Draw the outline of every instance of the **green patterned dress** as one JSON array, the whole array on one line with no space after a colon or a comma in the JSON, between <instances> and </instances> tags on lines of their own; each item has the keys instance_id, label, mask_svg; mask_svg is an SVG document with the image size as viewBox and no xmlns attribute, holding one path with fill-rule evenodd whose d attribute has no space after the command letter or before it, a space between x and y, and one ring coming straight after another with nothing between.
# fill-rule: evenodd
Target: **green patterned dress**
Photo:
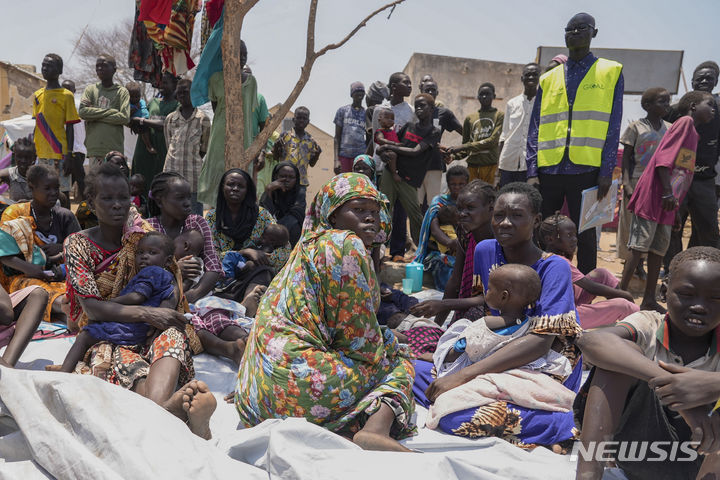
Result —
<instances>
[{"instance_id":1,"label":"green patterned dress","mask_svg":"<svg viewBox=\"0 0 720 480\"><path fill-rule=\"evenodd\" d=\"M376 241L381 242L387 238L387 221L386 200L363 175L348 173L335 177L319 192L306 217L303 236L285 266L274 279L262 299L239 371L235 402L244 426L256 425L269 418L303 417L334 432L351 433L360 429L366 420L384 403L392 408L397 418L390 433L396 438L406 437L414 433L412 385L414 370L409 351L400 345L390 330L379 326L375 315L380 302L379 287L368 250L353 232L333 229L327 219L335 209L353 198L372 198L383 206L381 214L382 229Z\"/></svg>"}]
</instances>

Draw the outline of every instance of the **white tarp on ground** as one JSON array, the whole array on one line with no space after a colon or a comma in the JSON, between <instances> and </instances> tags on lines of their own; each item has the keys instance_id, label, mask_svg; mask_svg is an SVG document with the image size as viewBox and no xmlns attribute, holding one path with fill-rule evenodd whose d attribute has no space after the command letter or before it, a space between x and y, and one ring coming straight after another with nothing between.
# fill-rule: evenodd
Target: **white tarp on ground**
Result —
<instances>
[{"instance_id":1,"label":"white tarp on ground","mask_svg":"<svg viewBox=\"0 0 720 480\"><path fill-rule=\"evenodd\" d=\"M61 362L74 339L65 338L31 342L15 370L0 368L0 479L141 479L222 478L323 480L327 479L358 480L400 478L443 480L450 479L573 479L575 466L568 456L559 456L541 447L529 453L498 439L470 440L423 428L426 410L418 406L419 435L403 442L409 447L427 453L413 454L363 451L347 440L301 419L272 420L251 429L238 430L238 416L233 406L222 402L223 395L235 387L235 369L230 363L204 354L195 357L196 376L207 383L218 400L218 407L210 421L214 439L208 442L194 436L181 421L143 397L92 377L41 371L46 364Z\"/></svg>"}]
</instances>

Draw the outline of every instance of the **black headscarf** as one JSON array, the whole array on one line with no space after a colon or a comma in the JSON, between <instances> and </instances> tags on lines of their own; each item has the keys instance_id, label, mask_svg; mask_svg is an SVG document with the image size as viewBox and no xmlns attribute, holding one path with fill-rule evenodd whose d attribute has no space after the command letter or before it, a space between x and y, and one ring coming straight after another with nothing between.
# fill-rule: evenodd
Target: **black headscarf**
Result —
<instances>
[{"instance_id":1,"label":"black headscarf","mask_svg":"<svg viewBox=\"0 0 720 480\"><path fill-rule=\"evenodd\" d=\"M256 187L250 175L242 169L234 168L225 172L221 178L218 193L216 204L216 226L218 231L228 236L234 240L234 249L242 248L242 246L250 236L257 222L259 210L256 198ZM223 188L226 178L234 172L243 176L246 182L247 186L246 194L240 209L239 216L237 219L233 219L232 214L229 209L223 192Z\"/></svg>"},{"instance_id":2,"label":"black headscarf","mask_svg":"<svg viewBox=\"0 0 720 480\"><path fill-rule=\"evenodd\" d=\"M298 168L292 162L284 161L277 164L273 169L271 178L273 182L278 178L280 170L285 167L292 168L296 176L296 181L294 186L291 190L286 192L279 189L272 192L270 196L264 193L261 200L262 206L272 213L278 219L285 216L290 213L297 200L300 189L300 176Z\"/></svg>"}]
</instances>

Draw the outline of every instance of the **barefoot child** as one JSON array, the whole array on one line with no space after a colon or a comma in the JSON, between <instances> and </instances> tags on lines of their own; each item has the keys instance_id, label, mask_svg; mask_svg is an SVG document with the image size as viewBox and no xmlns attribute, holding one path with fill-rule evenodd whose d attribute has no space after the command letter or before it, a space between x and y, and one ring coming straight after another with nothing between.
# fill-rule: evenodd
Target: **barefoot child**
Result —
<instances>
[{"instance_id":1,"label":"barefoot child","mask_svg":"<svg viewBox=\"0 0 720 480\"><path fill-rule=\"evenodd\" d=\"M655 310L664 313L665 309L657 303L655 295L657 281L661 262L669 246L671 230L676 218L679 206L682 202L691 184L695 167L695 156L699 137L695 127L710 122L714 116L715 104L713 97L709 93L701 91L693 91L683 95L677 108L683 117L676 121L666 133L638 182L628 205L628 209L633 212L630 230L628 246L632 256L625 264L620 289L627 290L632 276L643 254L647 253L648 273L644 296L641 305L642 310Z\"/></svg>"},{"instance_id":2,"label":"barefoot child","mask_svg":"<svg viewBox=\"0 0 720 480\"><path fill-rule=\"evenodd\" d=\"M138 118L147 119L149 118L149 114L145 100L142 97L141 87L139 83L135 82L131 82L125 85L130 97L130 118ZM151 142L149 130L142 130L139 134L149 154L153 154L158 153Z\"/></svg>"},{"instance_id":3,"label":"barefoot child","mask_svg":"<svg viewBox=\"0 0 720 480\"><path fill-rule=\"evenodd\" d=\"M395 120L393 109L386 107L379 108L378 119L379 127L375 132L374 137L374 141L377 146L391 145L402 146L394 126ZM396 181L401 180L397 172L396 162L397 156L393 151L386 154L390 171L393 172L393 177L397 176Z\"/></svg>"},{"instance_id":4,"label":"barefoot child","mask_svg":"<svg viewBox=\"0 0 720 480\"><path fill-rule=\"evenodd\" d=\"M671 263L667 296L668 314L662 314L655 311L640 311L614 326L583 333L576 341L585 359L595 366L575 402L576 424L582 428L581 441L586 448L593 441L627 441L642 446L645 441L658 442L652 444L646 458L654 457L654 461L627 461L627 455L620 454L615 463L630 479L711 479L720 469L720 457L718 453L718 432L720 428L720 416L717 411L708 416L720 395L720 354L716 345L720 319L720 250L710 247L693 247L677 255ZM593 479L603 477L604 464L594 461L587 461L579 454L576 479ZM690 446L687 441L699 441L699 446ZM604 456L614 457L617 451ZM659 447L662 451L653 453Z\"/></svg>"},{"instance_id":5,"label":"barefoot child","mask_svg":"<svg viewBox=\"0 0 720 480\"><path fill-rule=\"evenodd\" d=\"M175 246L172 240L166 235L156 232L148 232L138 243L135 258L135 266L138 272L128 283L118 296L109 301L125 305L140 305L175 309L180 299L179 289L172 274L168 269L172 263ZM98 322L88 324L76 338L62 365L61 371L71 373L84 357L89 348L101 341L108 341L118 345L143 345L151 332L150 326L145 322L130 323L108 322Z\"/></svg>"},{"instance_id":6,"label":"barefoot child","mask_svg":"<svg viewBox=\"0 0 720 480\"><path fill-rule=\"evenodd\" d=\"M569 217L556 213L543 221L540 227L540 242L545 251L556 254L566 259L570 265L572 279L574 286L575 303L581 326L586 329L612 324L640 310L630 293L616 288L619 282L613 274L604 268L596 268L587 275L583 274L571 263L577 249L577 230L575 225ZM592 303L596 296L602 296L608 300Z\"/></svg>"}]
</instances>

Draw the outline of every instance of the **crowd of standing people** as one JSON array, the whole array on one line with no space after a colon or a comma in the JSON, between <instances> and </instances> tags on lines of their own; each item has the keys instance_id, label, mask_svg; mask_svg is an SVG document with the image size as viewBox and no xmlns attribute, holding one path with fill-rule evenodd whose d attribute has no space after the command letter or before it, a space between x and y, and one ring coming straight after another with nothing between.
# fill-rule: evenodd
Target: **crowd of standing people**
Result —
<instances>
[{"instance_id":1,"label":"crowd of standing people","mask_svg":"<svg viewBox=\"0 0 720 480\"><path fill-rule=\"evenodd\" d=\"M308 170L317 164L322 149L307 131L311 110L297 106L291 130L274 134L248 169L225 169L225 95L221 51L223 17L217 17L192 80L167 71L158 78L158 95L146 104L139 84L115 84L116 60L105 53L96 57L97 82L87 86L76 106L73 81L61 81L63 59L50 53L41 62L47 84L33 96L34 136L15 141L12 167L0 172L13 204L5 205L0 220L0 345L6 345L0 366L14 367L41 321L63 322L77 336L63 363L48 369L93 375L149 398L183 420L196 435L210 438L209 420L217 404L207 386L194 378L193 356L204 351L238 365L236 392L228 396L247 428L271 418L299 416L349 438L365 449L409 451L399 440L415 434L415 405L429 408L427 427L469 438L495 436L527 449L544 446L562 454L579 440L699 441L695 462L614 462L631 478L699 478L720 472L720 414L712 414L719 396L720 261L716 175L720 119L715 89L720 71L714 61L703 62L694 70L691 90L671 106L668 90L650 87L641 98L647 115L622 131L623 65L593 55L589 45L598 32L593 16L583 13L573 16L564 28L568 55L557 55L547 67L528 62L520 77L522 93L508 100L505 113L494 106L495 85L479 81L478 109L461 122L439 99L439 84L427 74L410 105L412 80L402 72L391 74L388 83L350 84L351 101L335 114L334 177L317 192L309 192ZM623 146L619 254L625 262L621 280L597 265L596 229L578 232L582 191L596 186L599 200L609 194L620 142ZM414 260L424 265L443 299L420 302L378 281L386 260L403 261L408 243L416 244ZM266 103L249 68L245 43L240 57L246 149L270 119ZM603 463L580 458L577 478L601 478ZM647 285L640 306L628 291L631 278L641 273ZM123 153L124 126L139 136L131 163ZM682 228L689 215L693 226L689 249L682 251ZM667 310L656 299L657 284L662 266ZM462 136L458 146L443 145L445 133ZM209 101L215 113L212 121L197 107ZM75 183L78 205L74 214L69 203ZM583 363L593 366L583 383Z\"/></svg>"}]
</instances>

